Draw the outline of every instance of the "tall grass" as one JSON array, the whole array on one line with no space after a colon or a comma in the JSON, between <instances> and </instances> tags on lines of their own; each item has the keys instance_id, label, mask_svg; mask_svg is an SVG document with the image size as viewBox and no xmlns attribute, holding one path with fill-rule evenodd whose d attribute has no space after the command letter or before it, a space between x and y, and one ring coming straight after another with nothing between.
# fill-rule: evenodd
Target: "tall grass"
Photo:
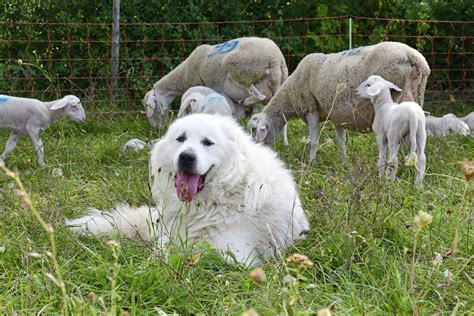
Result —
<instances>
[{"instance_id":1,"label":"tall grass","mask_svg":"<svg viewBox=\"0 0 474 316\"><path fill-rule=\"evenodd\" d=\"M374 135L350 133L348 139L348 159L340 163L334 139L334 129L328 124L321 137L316 166L308 165L307 127L300 122L290 121L290 147L284 147L279 141L274 148L293 171L311 226L309 236L282 255L287 258L294 253L306 255L315 265L299 269L284 260L276 259L262 265L266 280L258 285L243 267L228 264L214 251L205 245L198 248L201 255L191 250L173 249L167 258L154 252L151 246L117 235L111 238L77 238L62 226L65 217L81 215L91 206L107 210L122 200L133 205L152 204L147 184L148 153L144 151L121 156L118 149L130 138L155 139L164 131L150 131L144 117L135 114L107 115L97 112L88 114L88 122L84 125L63 122L52 126L43 134L47 167L38 170L35 152L29 140L22 139L6 165L18 175L42 219L54 227L57 266L47 254L52 249L51 236L16 194L10 178L0 173L0 314L23 313L127 314L135 315L165 313L215 315L239 314L252 308L260 314L309 314L328 309L337 314L449 314L468 314L473 311L473 187L466 181L458 165L459 159L474 159L474 138L449 137L427 140L427 174L423 191L413 186L415 169L400 165L396 182L387 182L377 177L376 164L377 152ZM432 215L432 223L414 235L413 220L420 210ZM60 291L47 273L62 277L65 292ZM4 144L9 134L1 132L0 144ZM443 260L433 263L438 253ZM60 167L62 174L52 171Z\"/></svg>"}]
</instances>

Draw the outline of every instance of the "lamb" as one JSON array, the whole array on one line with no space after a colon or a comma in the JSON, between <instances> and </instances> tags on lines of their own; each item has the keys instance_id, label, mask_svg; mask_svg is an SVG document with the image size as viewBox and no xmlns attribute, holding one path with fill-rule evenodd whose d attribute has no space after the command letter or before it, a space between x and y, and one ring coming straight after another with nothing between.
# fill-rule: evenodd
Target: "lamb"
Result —
<instances>
[{"instance_id":1,"label":"lamb","mask_svg":"<svg viewBox=\"0 0 474 316\"><path fill-rule=\"evenodd\" d=\"M453 114L449 113L441 117L427 116L426 121L426 128L427 136L445 136L449 134L468 136L470 133L470 129L468 125L463 120L458 118Z\"/></svg>"},{"instance_id":2,"label":"lamb","mask_svg":"<svg viewBox=\"0 0 474 316\"><path fill-rule=\"evenodd\" d=\"M474 136L474 112L471 112L471 113L460 119L467 124L470 130L471 137L472 136Z\"/></svg>"},{"instance_id":3,"label":"lamb","mask_svg":"<svg viewBox=\"0 0 474 316\"><path fill-rule=\"evenodd\" d=\"M203 86L196 86L189 89L184 93L181 99L181 105L178 113L178 117L182 117L192 113L199 113L218 114L226 116L230 116L237 111L235 111L235 106L232 100L225 96L218 93L214 90Z\"/></svg>"},{"instance_id":4,"label":"lamb","mask_svg":"<svg viewBox=\"0 0 474 316\"><path fill-rule=\"evenodd\" d=\"M402 92L394 91L392 96L395 102L408 101L414 101L423 106L424 93L430 69L423 55L416 50L402 43L394 42L383 42L376 45L361 47L350 50L332 54L310 54L303 58L296 69L264 108L260 119L255 137L257 141L273 142L289 119L296 118L303 118L308 125L310 133L310 162L315 161L320 128L319 122L328 119L336 125L336 140L340 150L340 157L345 158L345 149L346 129L366 132L370 131L374 116L374 110L370 101L357 96L354 91L357 86L371 75L377 74L404 88Z\"/></svg>"},{"instance_id":5,"label":"lamb","mask_svg":"<svg viewBox=\"0 0 474 316\"><path fill-rule=\"evenodd\" d=\"M175 97L182 95L188 88L195 86L205 86L229 97L235 103L235 111L233 115L237 118L244 117L246 109L251 110L254 104L261 102L266 103L271 99L288 75L288 71L284 57L278 46L271 39L254 37L244 37L231 40L221 44L213 45L204 44L199 46L179 65L173 70L154 84L153 89L147 92L143 101L146 109L148 121L152 127L162 126L166 118L169 106Z\"/></svg>"},{"instance_id":6,"label":"lamb","mask_svg":"<svg viewBox=\"0 0 474 316\"><path fill-rule=\"evenodd\" d=\"M0 160L2 162L7 159L8 155L14 150L21 134L27 134L31 138L37 153L39 166L45 167L43 142L40 137L40 133L46 129L48 125L57 120L64 117L68 117L77 122L84 123L86 118L85 113L80 101L76 96L68 95L58 100L48 102L44 102L34 99L0 95L0 129L7 129L12 131Z\"/></svg>"},{"instance_id":7,"label":"lamb","mask_svg":"<svg viewBox=\"0 0 474 316\"><path fill-rule=\"evenodd\" d=\"M377 75L373 75L363 82L359 86L356 90L356 94L363 98L370 99L374 106L375 117L372 128L375 133L379 152L377 166L379 172L379 176L383 176L386 167L390 179L394 181L398 163L398 152L400 144L405 135L409 135L410 151L406 159L406 165L416 165L417 169L417 173L415 181L415 185L421 185L423 181L426 163L426 157L424 151L426 143L425 118L424 110L415 102L403 102L399 104L393 102L390 92L390 88L400 92L403 91L396 85ZM389 153L388 167L386 163L386 156L387 144Z\"/></svg>"}]
</instances>

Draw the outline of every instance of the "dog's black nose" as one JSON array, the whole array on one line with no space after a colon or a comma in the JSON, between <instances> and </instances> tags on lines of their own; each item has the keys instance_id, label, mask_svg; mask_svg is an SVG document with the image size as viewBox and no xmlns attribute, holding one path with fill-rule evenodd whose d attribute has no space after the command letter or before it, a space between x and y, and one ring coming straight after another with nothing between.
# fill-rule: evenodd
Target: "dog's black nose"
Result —
<instances>
[{"instance_id":1,"label":"dog's black nose","mask_svg":"<svg viewBox=\"0 0 474 316\"><path fill-rule=\"evenodd\" d=\"M196 156L193 152L186 152L183 152L179 155L178 166L180 170L185 172L192 173L194 172L196 160Z\"/></svg>"}]
</instances>

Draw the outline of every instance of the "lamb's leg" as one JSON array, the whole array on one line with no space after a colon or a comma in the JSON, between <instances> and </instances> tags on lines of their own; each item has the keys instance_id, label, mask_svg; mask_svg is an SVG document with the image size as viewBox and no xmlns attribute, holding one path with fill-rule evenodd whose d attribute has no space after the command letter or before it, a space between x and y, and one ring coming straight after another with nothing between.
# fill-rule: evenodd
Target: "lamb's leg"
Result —
<instances>
[{"instance_id":1,"label":"lamb's leg","mask_svg":"<svg viewBox=\"0 0 474 316\"><path fill-rule=\"evenodd\" d=\"M340 160L343 161L346 159L346 131L343 127L339 126L336 126L336 142L339 148L339 152Z\"/></svg>"},{"instance_id":2,"label":"lamb's leg","mask_svg":"<svg viewBox=\"0 0 474 316\"><path fill-rule=\"evenodd\" d=\"M400 144L399 143L399 139L397 138L390 138L389 134L388 143L389 156L388 163L388 168L387 170L389 179L393 181L395 178L398 166L398 153Z\"/></svg>"},{"instance_id":3,"label":"lamb's leg","mask_svg":"<svg viewBox=\"0 0 474 316\"><path fill-rule=\"evenodd\" d=\"M251 95L241 101L241 104L246 107L250 106L266 99L266 96L259 91L253 83L247 90L247 92Z\"/></svg>"},{"instance_id":4,"label":"lamb's leg","mask_svg":"<svg viewBox=\"0 0 474 316\"><path fill-rule=\"evenodd\" d=\"M305 115L308 126L310 133L310 163L315 163L319 134L320 132L319 115L316 111L315 113L308 113Z\"/></svg>"},{"instance_id":5,"label":"lamb's leg","mask_svg":"<svg viewBox=\"0 0 474 316\"><path fill-rule=\"evenodd\" d=\"M378 148L378 155L377 168L379 176L379 177L383 177L386 165L386 157L387 143L384 135L378 134L376 136L376 140Z\"/></svg>"},{"instance_id":6,"label":"lamb's leg","mask_svg":"<svg viewBox=\"0 0 474 316\"><path fill-rule=\"evenodd\" d=\"M41 168L45 166L44 156L44 152L43 143L40 137L40 133L39 129L33 128L28 129L27 127L28 136L29 135L34 145L38 158L38 163Z\"/></svg>"},{"instance_id":7,"label":"lamb's leg","mask_svg":"<svg viewBox=\"0 0 474 316\"><path fill-rule=\"evenodd\" d=\"M6 144L5 149L1 157L0 156L0 161L5 160L6 160L8 156L14 149L15 148L20 137L20 135L16 133L12 132Z\"/></svg>"},{"instance_id":8,"label":"lamb's leg","mask_svg":"<svg viewBox=\"0 0 474 316\"><path fill-rule=\"evenodd\" d=\"M417 166L416 164L417 169L417 173L415 181L415 185L420 186L422 186L422 184L424 177L426 165L426 157L424 152L426 140L426 136L424 132L425 131L418 131L417 140Z\"/></svg>"}]
</instances>

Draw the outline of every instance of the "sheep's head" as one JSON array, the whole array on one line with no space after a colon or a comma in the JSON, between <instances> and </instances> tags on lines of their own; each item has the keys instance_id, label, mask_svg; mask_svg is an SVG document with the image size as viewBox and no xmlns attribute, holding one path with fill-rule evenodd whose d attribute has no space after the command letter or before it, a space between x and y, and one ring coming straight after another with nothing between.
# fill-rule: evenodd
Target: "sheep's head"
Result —
<instances>
[{"instance_id":1,"label":"sheep's head","mask_svg":"<svg viewBox=\"0 0 474 316\"><path fill-rule=\"evenodd\" d=\"M163 125L167 115L167 112L165 108L158 99L155 93L154 88L146 93L144 98L142 102L146 110L147 119L152 127L155 128Z\"/></svg>"},{"instance_id":2,"label":"sheep's head","mask_svg":"<svg viewBox=\"0 0 474 316\"><path fill-rule=\"evenodd\" d=\"M382 77L377 75L372 75L365 81L360 84L356 89L356 93L359 97L367 99L371 99L372 101L381 93L382 89L386 88L393 89L397 91L401 91L403 90L391 82L386 80Z\"/></svg>"},{"instance_id":3,"label":"sheep's head","mask_svg":"<svg viewBox=\"0 0 474 316\"><path fill-rule=\"evenodd\" d=\"M62 111L61 116L66 116L70 118L74 121L81 123L85 123L86 117L84 109L79 98L73 95L67 95L53 104L50 109L52 111Z\"/></svg>"},{"instance_id":4,"label":"sheep's head","mask_svg":"<svg viewBox=\"0 0 474 316\"><path fill-rule=\"evenodd\" d=\"M263 113L256 113L252 115L248 122L247 126L249 130L251 133L252 137L256 138L256 135L258 124L261 119L263 115Z\"/></svg>"}]
</instances>

